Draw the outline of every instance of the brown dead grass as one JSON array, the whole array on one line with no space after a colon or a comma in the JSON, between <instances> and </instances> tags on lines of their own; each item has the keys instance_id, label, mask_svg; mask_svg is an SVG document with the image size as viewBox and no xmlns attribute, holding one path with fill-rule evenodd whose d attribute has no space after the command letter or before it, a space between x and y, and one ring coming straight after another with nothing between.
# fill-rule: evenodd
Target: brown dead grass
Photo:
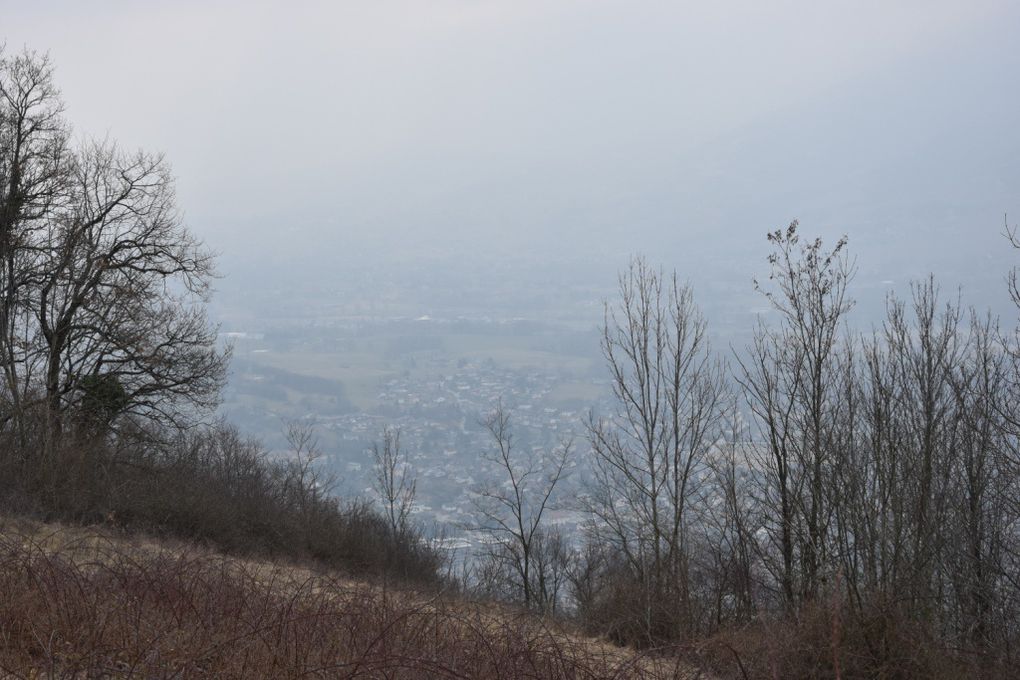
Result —
<instances>
[{"instance_id":1,"label":"brown dead grass","mask_svg":"<svg viewBox=\"0 0 1020 680\"><path fill-rule=\"evenodd\" d=\"M149 678L562 678L566 679L693 678L700 676L677 659L640 655L570 633L558 624L503 608L365 582L306 566L229 557L190 545L123 536L108 529L79 529L8 519L0 524L0 669L9 677L54 678L144 677Z\"/></svg>"}]
</instances>

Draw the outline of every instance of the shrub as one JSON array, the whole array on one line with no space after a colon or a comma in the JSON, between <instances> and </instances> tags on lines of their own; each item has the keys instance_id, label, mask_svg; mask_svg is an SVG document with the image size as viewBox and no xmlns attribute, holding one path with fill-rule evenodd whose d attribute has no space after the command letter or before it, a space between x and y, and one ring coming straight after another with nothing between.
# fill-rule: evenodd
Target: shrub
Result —
<instances>
[{"instance_id":1,"label":"shrub","mask_svg":"<svg viewBox=\"0 0 1020 680\"><path fill-rule=\"evenodd\" d=\"M43 541L5 531L0 536L0 652L0 670L14 677L214 677L219 678L302 677L415 679L424 677L439 678L625 680L640 678L688 678L687 670L571 636L545 620L512 616L493 607L480 607L438 597L353 583L334 576L311 574L305 570L246 562L189 549L153 550L94 536L51 548L61 537L49 536Z\"/></svg>"},{"instance_id":2,"label":"shrub","mask_svg":"<svg viewBox=\"0 0 1020 680\"><path fill-rule=\"evenodd\" d=\"M894 679L954 680L962 678L1004 679L1014 677L1014 668L1003 659L975 656L967 657L949 649L932 629L896 608L893 598L874 597L864 612L855 614L843 604L833 601L817 601L804 606L799 616L764 619L742 627L723 631L696 645L690 645L690 652L723 678L808 678L850 680L875 678Z\"/></svg>"},{"instance_id":3,"label":"shrub","mask_svg":"<svg viewBox=\"0 0 1020 680\"><path fill-rule=\"evenodd\" d=\"M361 500L343 501L324 492L304 469L288 462L270 459L257 441L243 438L236 429L223 425L176 436L164 442L144 431L122 433L116 438L67 438L62 446L32 446L27 455L6 455L0 461L0 497L9 510L32 513L43 518L85 523L108 522L124 528L206 542L228 552L310 559L354 573L396 577L421 584L439 585L444 557L415 529L394 536L383 517Z\"/></svg>"}]
</instances>

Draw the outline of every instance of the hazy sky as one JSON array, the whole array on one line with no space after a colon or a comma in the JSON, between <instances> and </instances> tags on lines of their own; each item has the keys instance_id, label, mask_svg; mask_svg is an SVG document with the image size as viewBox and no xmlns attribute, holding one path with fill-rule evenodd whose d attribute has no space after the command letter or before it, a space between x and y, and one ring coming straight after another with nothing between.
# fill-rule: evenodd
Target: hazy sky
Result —
<instances>
[{"instance_id":1,"label":"hazy sky","mask_svg":"<svg viewBox=\"0 0 1020 680\"><path fill-rule=\"evenodd\" d=\"M763 232L799 216L812 231L890 238L897 248L913 239L942 238L992 249L1005 211L1020 214L1020 133L1017 129L1020 3L979 1L699 2L470 0L370 1L358 2L0 2L0 37L10 49L26 46L51 52L71 118L79 131L167 153L179 178L180 201L194 230L224 251L266 256L274 242L287 251L315 242L328 249L380 253L405 247L479 254L495 244L549 254L575 242L583 249L650 251L662 242L669 258L699 260L699 251L753 241L760 251Z\"/></svg>"}]
</instances>

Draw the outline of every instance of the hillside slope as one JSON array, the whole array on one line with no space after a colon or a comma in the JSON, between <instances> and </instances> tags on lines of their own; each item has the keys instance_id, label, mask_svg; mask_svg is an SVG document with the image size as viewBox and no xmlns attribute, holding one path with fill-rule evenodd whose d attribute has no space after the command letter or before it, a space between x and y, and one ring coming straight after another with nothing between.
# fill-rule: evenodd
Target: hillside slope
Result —
<instances>
[{"instance_id":1,"label":"hillside slope","mask_svg":"<svg viewBox=\"0 0 1020 680\"><path fill-rule=\"evenodd\" d=\"M11 677L355 678L704 678L680 662L642 656L567 632L555 624L498 607L360 581L311 567L230 557L192 545L127 536L107 528L76 528L0 517L0 671Z\"/></svg>"}]
</instances>

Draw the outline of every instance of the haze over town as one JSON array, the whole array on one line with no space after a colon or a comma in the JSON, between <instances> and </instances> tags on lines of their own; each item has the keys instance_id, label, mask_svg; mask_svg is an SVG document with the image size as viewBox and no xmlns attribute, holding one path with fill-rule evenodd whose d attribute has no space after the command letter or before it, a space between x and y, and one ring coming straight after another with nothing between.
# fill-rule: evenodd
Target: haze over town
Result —
<instances>
[{"instance_id":1,"label":"haze over town","mask_svg":"<svg viewBox=\"0 0 1020 680\"><path fill-rule=\"evenodd\" d=\"M843 1L489 0L0 2L0 589L17 605L0 611L0 669L20 675L282 677L790 678L1006 678L1020 665L1020 135L1020 4L1011 0Z\"/></svg>"},{"instance_id":2,"label":"haze over town","mask_svg":"<svg viewBox=\"0 0 1020 680\"><path fill-rule=\"evenodd\" d=\"M500 397L518 409L519 425L540 446L581 430L581 417L608 395L596 328L632 253L689 279L718 348L746 345L754 317L766 308L751 279L767 275L765 232L794 221L830 242L846 233L860 270L852 285L856 321L864 327L880 319L887 294L932 271L967 302L1008 309L1003 277L1012 262L1002 238L1004 212L1020 212L1020 137L1016 130L1019 9L1010 2L841 3L447 2L250 3L239 13L227 3L5 4L7 45L46 46L78 131L166 152L178 177L178 200L194 233L221 253L212 313L236 351L222 413L279 448L283 418L311 418L345 493L367 490L368 448L386 425L399 426L422 476L420 503L441 523L463 519L479 451L489 444L477 421Z\"/></svg>"}]
</instances>

